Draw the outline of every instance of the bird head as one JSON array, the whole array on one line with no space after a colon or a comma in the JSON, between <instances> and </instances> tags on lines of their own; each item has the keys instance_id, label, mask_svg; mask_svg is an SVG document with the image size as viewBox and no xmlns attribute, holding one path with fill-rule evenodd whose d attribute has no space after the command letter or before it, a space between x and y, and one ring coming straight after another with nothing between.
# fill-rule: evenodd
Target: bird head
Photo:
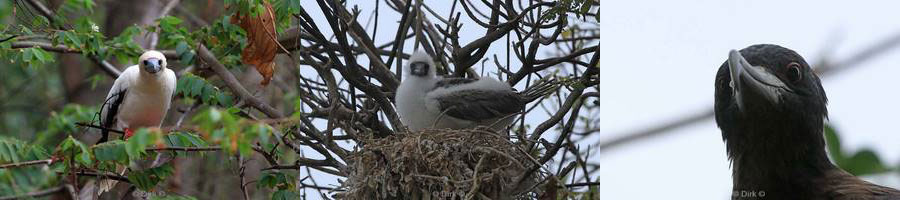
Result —
<instances>
[{"instance_id":1,"label":"bird head","mask_svg":"<svg viewBox=\"0 0 900 200\"><path fill-rule=\"evenodd\" d=\"M149 50L142 54L139 58L139 64L141 71L151 74L155 74L161 71L166 68L167 62L165 57L160 51Z\"/></svg>"},{"instance_id":2,"label":"bird head","mask_svg":"<svg viewBox=\"0 0 900 200\"><path fill-rule=\"evenodd\" d=\"M411 56L409 60L408 69L409 74L413 76L420 77L431 77L435 76L436 72L435 66L431 56L421 50L419 50Z\"/></svg>"},{"instance_id":3,"label":"bird head","mask_svg":"<svg viewBox=\"0 0 900 200\"><path fill-rule=\"evenodd\" d=\"M736 151L759 150L752 146L810 146L798 144L807 141L814 144L811 149L821 147L823 122L827 115L827 99L818 77L803 58L794 51L777 45L760 44L748 47L739 51L731 50L726 61L720 67L716 76L715 89L715 109L716 121L721 130L730 152Z\"/></svg>"}]
</instances>

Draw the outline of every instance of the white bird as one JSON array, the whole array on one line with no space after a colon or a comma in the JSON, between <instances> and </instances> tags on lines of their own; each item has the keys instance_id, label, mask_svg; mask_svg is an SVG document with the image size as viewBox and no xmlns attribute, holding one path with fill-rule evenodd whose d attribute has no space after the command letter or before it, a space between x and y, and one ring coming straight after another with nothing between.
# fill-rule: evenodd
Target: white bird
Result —
<instances>
[{"instance_id":1,"label":"white bird","mask_svg":"<svg viewBox=\"0 0 900 200\"><path fill-rule=\"evenodd\" d=\"M101 125L108 129L123 130L126 138L131 136L133 130L139 128L160 127L169 108L176 85L176 75L172 70L167 68L166 56L157 51L150 50L142 54L139 59L139 64L126 68L115 81L109 92L101 112ZM108 138L108 130L103 130L100 142L105 142Z\"/></svg>"},{"instance_id":2,"label":"white bird","mask_svg":"<svg viewBox=\"0 0 900 200\"><path fill-rule=\"evenodd\" d=\"M523 111L526 104L559 88L551 81L529 88L522 92L518 92L506 83L487 77L483 77L479 79L461 78L447 78L437 76L435 66L431 56L422 51L418 51L410 58L408 66L405 70L408 75L400 84L396 93L396 107L402 121L410 130L415 131L427 128L469 129L479 126L486 126L495 131L505 130L513 121L516 115Z\"/></svg>"},{"instance_id":3,"label":"white bird","mask_svg":"<svg viewBox=\"0 0 900 200\"><path fill-rule=\"evenodd\" d=\"M133 135L133 130L140 128L156 128L160 127L170 106L172 97L176 87L176 75L172 70L167 68L167 62L165 56L157 51L150 50L142 54L139 58L138 64L126 68L114 82L101 109L101 126L104 127L101 138L98 143L107 142L109 129L125 131L123 138L127 138ZM96 181L92 180L85 184L79 195L79 199L98 199L100 195L110 190L116 185L117 181L110 179ZM125 173L127 168L118 165L115 170L121 175ZM153 164L166 157L167 154L158 154ZM159 161L161 164L167 161Z\"/></svg>"}]
</instances>

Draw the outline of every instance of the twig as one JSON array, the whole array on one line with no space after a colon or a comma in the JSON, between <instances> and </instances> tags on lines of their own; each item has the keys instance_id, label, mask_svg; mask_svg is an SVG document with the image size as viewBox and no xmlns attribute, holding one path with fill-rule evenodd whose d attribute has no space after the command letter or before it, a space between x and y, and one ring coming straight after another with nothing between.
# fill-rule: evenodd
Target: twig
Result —
<instances>
[{"instance_id":1,"label":"twig","mask_svg":"<svg viewBox=\"0 0 900 200\"><path fill-rule=\"evenodd\" d=\"M152 151L183 151L187 152L206 151L218 151L222 150L222 148L218 146L215 146L211 147L166 147L148 148L145 150Z\"/></svg>"},{"instance_id":2,"label":"twig","mask_svg":"<svg viewBox=\"0 0 900 200\"><path fill-rule=\"evenodd\" d=\"M80 122L76 122L75 124L79 126L81 126L98 129L116 133L123 134L124 134L124 131L120 130L103 127L91 124L88 124Z\"/></svg>"},{"instance_id":3,"label":"twig","mask_svg":"<svg viewBox=\"0 0 900 200\"><path fill-rule=\"evenodd\" d=\"M592 186L598 186L601 184L598 182L585 182L583 183L579 183L567 184L564 186L568 188L575 187Z\"/></svg>"},{"instance_id":4,"label":"twig","mask_svg":"<svg viewBox=\"0 0 900 200\"><path fill-rule=\"evenodd\" d=\"M244 158L240 155L238 155L239 171L239 179L241 187L240 187L244 200L250 200L248 192L246 188L245 179L245 171L246 167Z\"/></svg>"},{"instance_id":5,"label":"twig","mask_svg":"<svg viewBox=\"0 0 900 200\"><path fill-rule=\"evenodd\" d=\"M54 159L46 159L42 160L37 160L21 162L16 163L12 163L0 165L0 169L7 168L13 168L20 167L43 164L44 165L48 165L52 164L53 160Z\"/></svg>"},{"instance_id":6,"label":"twig","mask_svg":"<svg viewBox=\"0 0 900 200\"><path fill-rule=\"evenodd\" d=\"M131 183L129 179L127 177L113 173L107 172L93 172L79 171L75 173L75 174L79 176L91 176L100 178L105 179L110 179L115 180L120 182Z\"/></svg>"}]
</instances>

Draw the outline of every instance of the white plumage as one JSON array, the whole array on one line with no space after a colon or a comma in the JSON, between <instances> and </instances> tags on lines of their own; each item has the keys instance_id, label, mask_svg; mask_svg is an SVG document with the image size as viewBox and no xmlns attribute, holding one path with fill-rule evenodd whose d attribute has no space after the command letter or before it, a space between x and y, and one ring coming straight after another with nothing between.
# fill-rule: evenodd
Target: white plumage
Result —
<instances>
[{"instance_id":1,"label":"white plumage","mask_svg":"<svg viewBox=\"0 0 900 200\"><path fill-rule=\"evenodd\" d=\"M133 129L160 127L170 106L172 97L176 86L176 74L168 68L165 56L157 51L150 50L142 54L139 58L138 64L126 68L114 82L101 109L101 124L104 128L125 131L124 138L131 137ZM85 184L79 195L79 199L98 199L101 194L110 190L116 185L117 181L110 179L105 179L96 182L92 180ZM103 130L101 138L98 143L107 142L109 130ZM125 166L116 166L118 174L123 175L126 171ZM154 161L159 160L169 154L159 154Z\"/></svg>"},{"instance_id":2,"label":"white plumage","mask_svg":"<svg viewBox=\"0 0 900 200\"><path fill-rule=\"evenodd\" d=\"M102 125L107 128L126 131L126 136L130 136L130 131L138 128L153 127L160 127L163 120L169 108L176 85L176 75L172 70L167 68L167 63L164 55L160 52L150 50L140 56L138 65L127 67L116 80L109 92L101 114ZM108 133L104 131L101 142L106 141Z\"/></svg>"},{"instance_id":3,"label":"white plumage","mask_svg":"<svg viewBox=\"0 0 900 200\"><path fill-rule=\"evenodd\" d=\"M396 106L402 122L411 130L415 131L427 128L440 128L463 129L473 128L479 126L487 126L496 131L504 130L513 122L516 115L524 110L526 104L557 88L552 84L546 84L521 92L517 92L506 83L485 76L479 79L440 77L436 75L436 67L431 57L423 51L417 51L410 59L405 71L408 75L398 87L396 95Z\"/></svg>"}]
</instances>

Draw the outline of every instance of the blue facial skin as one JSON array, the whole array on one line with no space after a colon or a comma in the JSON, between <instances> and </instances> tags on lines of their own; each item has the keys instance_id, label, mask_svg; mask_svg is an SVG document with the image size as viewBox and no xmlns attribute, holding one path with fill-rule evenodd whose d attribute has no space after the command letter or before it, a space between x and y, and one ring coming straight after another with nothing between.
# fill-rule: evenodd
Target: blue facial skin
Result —
<instances>
[{"instance_id":1,"label":"blue facial skin","mask_svg":"<svg viewBox=\"0 0 900 200\"><path fill-rule=\"evenodd\" d=\"M161 60L155 58L151 58L149 59L143 61L143 62L145 70L146 71L152 74L154 74L160 71L161 71Z\"/></svg>"}]
</instances>

